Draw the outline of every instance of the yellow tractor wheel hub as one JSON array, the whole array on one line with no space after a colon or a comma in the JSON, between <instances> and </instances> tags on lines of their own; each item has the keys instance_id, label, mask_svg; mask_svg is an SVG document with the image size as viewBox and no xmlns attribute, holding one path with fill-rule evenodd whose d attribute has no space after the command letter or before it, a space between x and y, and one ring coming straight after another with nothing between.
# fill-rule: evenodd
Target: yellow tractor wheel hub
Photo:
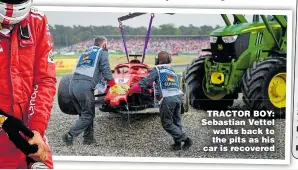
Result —
<instances>
[{"instance_id":1,"label":"yellow tractor wheel hub","mask_svg":"<svg viewBox=\"0 0 298 170\"><path fill-rule=\"evenodd\" d=\"M269 84L268 91L268 93L269 99L274 106L278 108L285 108L286 106L286 73L280 73L276 75L271 79L271 80Z\"/></svg>"},{"instance_id":2,"label":"yellow tractor wheel hub","mask_svg":"<svg viewBox=\"0 0 298 170\"><path fill-rule=\"evenodd\" d=\"M211 83L213 84L217 84L218 85L224 83L224 74L223 73L213 72L211 75Z\"/></svg>"},{"instance_id":3,"label":"yellow tractor wheel hub","mask_svg":"<svg viewBox=\"0 0 298 170\"><path fill-rule=\"evenodd\" d=\"M223 92L221 93L208 93L205 84L206 86L206 79L205 76L202 82L202 89L204 93L209 99L214 100L219 100L223 99L226 95L227 94ZM212 77L211 78L212 80Z\"/></svg>"}]
</instances>

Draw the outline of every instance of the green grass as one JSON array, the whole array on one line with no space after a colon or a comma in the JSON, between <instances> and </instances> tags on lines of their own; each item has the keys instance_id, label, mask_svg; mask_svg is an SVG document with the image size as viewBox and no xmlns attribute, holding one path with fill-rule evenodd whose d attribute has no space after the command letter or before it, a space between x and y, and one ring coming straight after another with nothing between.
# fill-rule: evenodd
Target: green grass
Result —
<instances>
[{"instance_id":1,"label":"green grass","mask_svg":"<svg viewBox=\"0 0 298 170\"><path fill-rule=\"evenodd\" d=\"M61 77L67 74L68 74L72 73L69 71L65 71L67 72L57 72L56 75L57 77ZM186 69L184 68L178 67L180 68L174 68L175 72L179 74L183 74L181 73Z\"/></svg>"},{"instance_id":2,"label":"green grass","mask_svg":"<svg viewBox=\"0 0 298 170\"><path fill-rule=\"evenodd\" d=\"M82 54L80 53L75 53L77 54L67 55L59 54L55 54L55 58L63 58L67 57L68 58L76 58ZM125 53L109 53L110 58L111 57L114 57L125 56ZM181 53L183 54L179 54L179 56L184 57L191 57L199 55L197 54L192 54L184 53L186 54ZM155 54L150 53L145 56L155 56Z\"/></svg>"},{"instance_id":3,"label":"green grass","mask_svg":"<svg viewBox=\"0 0 298 170\"><path fill-rule=\"evenodd\" d=\"M172 64L176 65L177 64L187 64L191 62L194 57L197 57L194 55L182 55L178 56L172 56L172 60L173 60ZM120 54L109 54L109 58L112 68L114 64L114 67L116 64L125 63L127 60L125 54L124 55ZM55 59L59 59L74 58L79 58L77 57L81 54L76 54L78 55L55 55ZM150 65L154 64L154 59L155 55L150 54L146 56L145 61L146 64Z\"/></svg>"},{"instance_id":4,"label":"green grass","mask_svg":"<svg viewBox=\"0 0 298 170\"><path fill-rule=\"evenodd\" d=\"M188 64L192 61L195 56L196 55L182 55L178 56L172 56L172 65L184 65ZM110 55L109 53L109 60L111 68L113 68L118 64L125 63L127 62L125 54L115 54L111 53ZM55 55L55 57L56 61L66 59L77 59L80 54L75 54L73 55ZM146 64L152 67L153 65L154 67L155 55L151 54L150 54L146 56L145 60L145 64ZM59 76L71 73L71 72L73 68L65 69L61 69L57 68L56 73L57 71L57 76ZM176 68L177 72L182 72L183 70L183 69L179 67L180 68ZM139 58L140 60L142 59L140 58Z\"/></svg>"}]
</instances>

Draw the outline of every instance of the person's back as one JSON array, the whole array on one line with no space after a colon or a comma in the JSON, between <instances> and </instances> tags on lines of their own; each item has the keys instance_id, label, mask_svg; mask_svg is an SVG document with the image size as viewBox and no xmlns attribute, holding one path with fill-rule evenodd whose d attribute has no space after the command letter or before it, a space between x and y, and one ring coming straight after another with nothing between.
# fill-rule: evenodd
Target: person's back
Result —
<instances>
[{"instance_id":1,"label":"person's back","mask_svg":"<svg viewBox=\"0 0 298 170\"><path fill-rule=\"evenodd\" d=\"M90 47L79 57L78 62L73 72L73 79L90 81L90 82L94 88L96 84L97 84L102 76L103 75L106 81L114 80L112 75L108 58L108 50L97 45L93 45L95 46Z\"/></svg>"},{"instance_id":2,"label":"person's back","mask_svg":"<svg viewBox=\"0 0 298 170\"><path fill-rule=\"evenodd\" d=\"M78 62L73 72L73 79L83 80L87 80L94 85L99 81L100 73L100 66L99 68L100 63L100 59L103 54L105 49L103 49L97 46L91 46L93 47L89 47L85 52L84 51L78 59Z\"/></svg>"},{"instance_id":3,"label":"person's back","mask_svg":"<svg viewBox=\"0 0 298 170\"><path fill-rule=\"evenodd\" d=\"M170 64L161 64L163 65L159 65L155 66L154 71L158 76L159 78L155 81L154 86L155 91L158 95L159 94L158 98L161 99L169 98L170 96L173 100L175 98L178 102L182 95L183 94L179 87L179 81L174 69L173 68Z\"/></svg>"}]
</instances>

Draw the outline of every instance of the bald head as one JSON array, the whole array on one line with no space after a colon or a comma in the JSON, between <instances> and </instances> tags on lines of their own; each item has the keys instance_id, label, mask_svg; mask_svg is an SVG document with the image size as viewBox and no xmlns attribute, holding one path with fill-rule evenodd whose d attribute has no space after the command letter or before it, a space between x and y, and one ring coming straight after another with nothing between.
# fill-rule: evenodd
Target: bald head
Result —
<instances>
[{"instance_id":1,"label":"bald head","mask_svg":"<svg viewBox=\"0 0 298 170\"><path fill-rule=\"evenodd\" d=\"M95 46L98 46L102 48L106 48L107 42L107 38L103 36L98 36L100 37L96 37L94 43Z\"/></svg>"}]
</instances>

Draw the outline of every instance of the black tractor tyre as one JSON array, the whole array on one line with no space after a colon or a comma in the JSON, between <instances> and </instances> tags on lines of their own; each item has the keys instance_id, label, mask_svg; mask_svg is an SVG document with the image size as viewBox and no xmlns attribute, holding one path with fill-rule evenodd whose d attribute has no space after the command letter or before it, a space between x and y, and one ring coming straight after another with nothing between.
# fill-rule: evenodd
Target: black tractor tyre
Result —
<instances>
[{"instance_id":1,"label":"black tractor tyre","mask_svg":"<svg viewBox=\"0 0 298 170\"><path fill-rule=\"evenodd\" d=\"M57 93L58 103L59 107L62 112L69 115L78 115L78 113L75 108L75 107L72 102L72 98L69 92L69 85L72 78L72 74L68 74L68 75L63 76L60 81L58 88L58 95Z\"/></svg>"},{"instance_id":2,"label":"black tractor tyre","mask_svg":"<svg viewBox=\"0 0 298 170\"><path fill-rule=\"evenodd\" d=\"M204 63L205 59L210 58L212 57L209 55L203 55L193 60L188 66L185 71L185 80L188 86L189 92L189 102L192 107L196 109L209 110L226 110L227 108L228 107L233 105L234 99L238 99L238 93L226 95L221 99L217 100L213 100L206 96L204 91L203 90L204 86L205 86L204 82L205 72Z\"/></svg>"},{"instance_id":3,"label":"black tractor tyre","mask_svg":"<svg viewBox=\"0 0 298 170\"><path fill-rule=\"evenodd\" d=\"M280 57L270 57L259 62L254 62L252 68L247 69L246 73L243 75L242 84L243 82L242 88L243 100L248 109L252 111L255 110L270 110L274 111L274 117L277 118L281 118L281 119L285 118L285 108L278 108L273 105L269 98L268 90L269 84L273 77L277 74L282 72L286 72L286 58Z\"/></svg>"}]
</instances>

